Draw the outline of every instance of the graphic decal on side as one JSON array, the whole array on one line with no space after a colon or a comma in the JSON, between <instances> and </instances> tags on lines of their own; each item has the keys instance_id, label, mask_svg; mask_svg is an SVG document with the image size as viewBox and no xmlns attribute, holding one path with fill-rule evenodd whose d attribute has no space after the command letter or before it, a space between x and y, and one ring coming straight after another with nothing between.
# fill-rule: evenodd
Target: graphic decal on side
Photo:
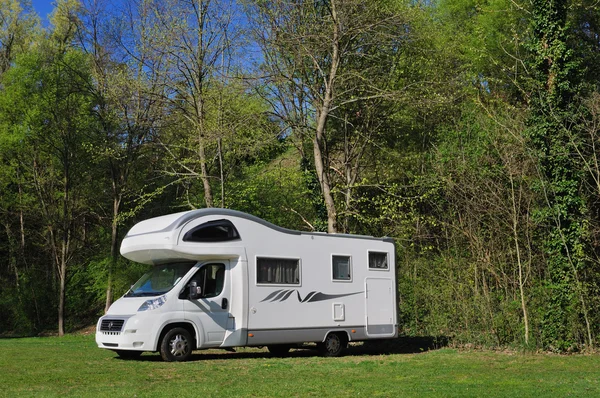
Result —
<instances>
[{"instance_id":1,"label":"graphic decal on side","mask_svg":"<svg viewBox=\"0 0 600 398\"><path fill-rule=\"evenodd\" d=\"M310 302L315 302L322 301L348 296L359 294L363 293L363 291L351 293L343 294L326 294L319 292L315 291L309 292L303 299L300 295L299 291L295 289L289 290L278 290L270 294L260 302L270 301L268 302L282 302L286 300L296 291L298 301L301 303Z\"/></svg>"}]
</instances>

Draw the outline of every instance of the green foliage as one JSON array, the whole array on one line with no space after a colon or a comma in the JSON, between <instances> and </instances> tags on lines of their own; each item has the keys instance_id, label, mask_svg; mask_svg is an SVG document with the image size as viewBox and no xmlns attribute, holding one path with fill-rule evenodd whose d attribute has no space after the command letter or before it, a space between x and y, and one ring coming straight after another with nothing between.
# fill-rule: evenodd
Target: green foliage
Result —
<instances>
[{"instance_id":1,"label":"green foliage","mask_svg":"<svg viewBox=\"0 0 600 398\"><path fill-rule=\"evenodd\" d=\"M13 229L19 233L21 240L20 244L11 244L12 257L26 254L25 233L34 233L41 238L35 243L47 246L29 260L44 258L43 262L32 267L23 258L22 271L29 278L39 278L49 286L45 293L58 295L60 312L64 310L64 297L68 263L77 261L79 256L83 254L83 243L73 237L82 229L88 212L85 205L90 181L88 172L86 153L81 150L94 123L91 117L93 105L92 98L84 91L91 83L88 60L80 51L55 47L53 40L44 40L34 49L17 57L15 65L2 76L3 89L0 93L0 140L7 149L3 162L14 170L17 178L11 187L18 201L4 208L8 216L5 223L7 232ZM25 200L37 204L32 208L24 208ZM39 270L45 268L53 272L38 275ZM42 320L38 312L36 329ZM18 214L17 223L11 214ZM39 218L30 225L24 223ZM18 277L14 286L19 287Z\"/></svg>"},{"instance_id":2,"label":"green foliage","mask_svg":"<svg viewBox=\"0 0 600 398\"><path fill-rule=\"evenodd\" d=\"M259 162L252 166L244 168L244 174L238 176L227 184L226 189L227 195L226 199L232 208L252 214L278 225L291 229L308 230L323 228L323 221L320 225L314 209L306 199L310 194L305 181L306 177L296 156L294 148L288 148L288 150L267 164Z\"/></svg>"},{"instance_id":3,"label":"green foliage","mask_svg":"<svg viewBox=\"0 0 600 398\"><path fill-rule=\"evenodd\" d=\"M42 32L28 2L0 1L0 316L0 333L33 334L54 329L56 308L60 305L61 275L66 282L65 325L73 329L93 322L112 295L119 297L148 266L130 263L118 255L119 240L136 221L206 204L242 210L287 228L323 231L334 225L341 232L392 237L396 240L400 326L405 334L451 336L456 343L570 351L595 347L600 330L600 239L599 205L600 181L600 56L597 39L600 34L600 15L593 1L442 0L438 1L328 2L245 1L252 23L238 25L224 2L211 2L208 8L196 9L205 19L195 20L184 2L137 2L135 13L100 12L100 2L58 1L50 26ZM318 116L328 106L320 143L315 146ZM318 176L321 159L331 193L327 199ZM259 24L253 45L247 30ZM249 60L260 47L263 57ZM340 57L334 63L334 43Z\"/></svg>"},{"instance_id":4,"label":"green foliage","mask_svg":"<svg viewBox=\"0 0 600 398\"><path fill-rule=\"evenodd\" d=\"M81 297L73 299L73 307L78 308L82 311L81 315L88 316L87 319L82 316L75 316L76 319L84 319L89 322L90 318L97 317L100 313L98 303L103 303L106 298L106 285L108 278L108 270L111 265L111 259L109 255L92 259L74 272L74 276L71 282L74 288ZM114 297L120 297L125 294L132 284L140 278L151 266L144 264L134 263L120 257L114 267L112 278Z\"/></svg>"},{"instance_id":5,"label":"green foliage","mask_svg":"<svg viewBox=\"0 0 600 398\"><path fill-rule=\"evenodd\" d=\"M574 153L583 143L580 127L570 124L569 116L577 111L580 92L579 62L568 44L569 33L567 23L568 2L564 1L548 2L536 0L533 4L531 20L533 35L530 47L533 54L531 61L534 83L528 133L530 144L539 159L541 186L547 203L536 214L537 221L541 228L543 246L546 253L549 278L547 287L550 291L550 298L544 318L543 335L545 345L554 349L565 350L579 343L574 329L578 313L587 318L587 313L581 306L587 299L583 293L578 273L587 267L586 251L589 246L586 201L580 192L584 177L582 165Z\"/></svg>"}]
</instances>

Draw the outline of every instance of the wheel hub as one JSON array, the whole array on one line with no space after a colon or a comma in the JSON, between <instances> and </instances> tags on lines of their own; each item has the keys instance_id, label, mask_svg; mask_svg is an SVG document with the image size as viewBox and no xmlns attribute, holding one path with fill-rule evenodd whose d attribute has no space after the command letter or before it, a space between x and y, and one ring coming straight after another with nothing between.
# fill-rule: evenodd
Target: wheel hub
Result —
<instances>
[{"instance_id":1,"label":"wheel hub","mask_svg":"<svg viewBox=\"0 0 600 398\"><path fill-rule=\"evenodd\" d=\"M180 356L184 355L187 350L188 341L181 335L175 335L171 341L170 345L171 349L171 353L175 356Z\"/></svg>"},{"instance_id":2,"label":"wheel hub","mask_svg":"<svg viewBox=\"0 0 600 398\"><path fill-rule=\"evenodd\" d=\"M327 350L331 352L334 352L338 350L340 346L340 342L339 339L335 338L331 338L327 340L326 345Z\"/></svg>"}]
</instances>

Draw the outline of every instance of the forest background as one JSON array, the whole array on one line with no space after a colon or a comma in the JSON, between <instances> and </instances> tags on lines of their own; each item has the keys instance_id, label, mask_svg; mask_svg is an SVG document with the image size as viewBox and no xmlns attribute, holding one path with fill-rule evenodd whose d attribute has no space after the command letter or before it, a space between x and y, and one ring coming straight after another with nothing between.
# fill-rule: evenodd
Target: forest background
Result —
<instances>
[{"instance_id":1,"label":"forest background","mask_svg":"<svg viewBox=\"0 0 600 398\"><path fill-rule=\"evenodd\" d=\"M28 0L0 0L0 335L62 334L90 324L147 268L119 257L119 241L135 222L155 216L202 207L222 207L245 211L286 228L394 237L397 246L400 328L403 335L447 336L458 344L568 351L594 350L600 331L600 3L596 0L308 0L57 0L48 23L42 23Z\"/></svg>"}]
</instances>

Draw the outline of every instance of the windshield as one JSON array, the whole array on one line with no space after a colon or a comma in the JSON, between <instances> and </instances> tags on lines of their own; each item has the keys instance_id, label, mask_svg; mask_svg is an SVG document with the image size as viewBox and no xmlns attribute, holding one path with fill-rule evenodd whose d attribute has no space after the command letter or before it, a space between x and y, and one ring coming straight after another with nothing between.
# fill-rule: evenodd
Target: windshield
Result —
<instances>
[{"instance_id":1,"label":"windshield","mask_svg":"<svg viewBox=\"0 0 600 398\"><path fill-rule=\"evenodd\" d=\"M133 297L156 296L161 295L171 290L192 267L196 263L192 262L186 262L184 263L172 263L156 266L151 270L142 276L130 289L125 295L125 297Z\"/></svg>"}]
</instances>

